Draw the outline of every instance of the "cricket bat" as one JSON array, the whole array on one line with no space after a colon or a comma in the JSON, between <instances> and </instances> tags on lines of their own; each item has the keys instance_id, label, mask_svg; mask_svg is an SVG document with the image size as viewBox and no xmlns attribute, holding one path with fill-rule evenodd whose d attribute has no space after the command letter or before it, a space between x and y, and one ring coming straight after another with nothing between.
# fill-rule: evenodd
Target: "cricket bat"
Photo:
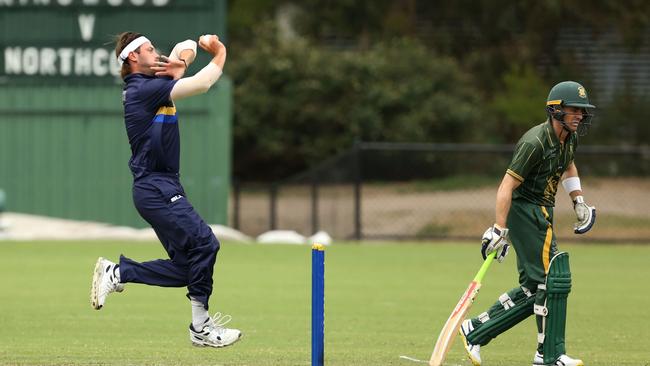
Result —
<instances>
[{"instance_id":1,"label":"cricket bat","mask_svg":"<svg viewBox=\"0 0 650 366\"><path fill-rule=\"evenodd\" d=\"M462 296L446 322L438 337L431 357L429 363L430 366L441 366L457 334L461 324L469 311L473 302L477 295L481 287L481 282L486 272L496 255L496 251L488 255L478 272Z\"/></svg>"}]
</instances>

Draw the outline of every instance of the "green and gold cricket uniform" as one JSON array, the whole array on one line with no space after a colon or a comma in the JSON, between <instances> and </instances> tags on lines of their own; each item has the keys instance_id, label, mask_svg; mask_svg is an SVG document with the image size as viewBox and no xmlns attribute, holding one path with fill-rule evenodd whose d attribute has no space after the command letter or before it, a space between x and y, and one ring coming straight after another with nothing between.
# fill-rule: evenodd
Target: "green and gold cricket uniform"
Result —
<instances>
[{"instance_id":1,"label":"green and gold cricket uniform","mask_svg":"<svg viewBox=\"0 0 650 366\"><path fill-rule=\"evenodd\" d=\"M531 287L544 282L550 260L557 251L553 226L553 208L555 204L555 197L561 176L573 161L578 142L575 132L568 136L564 143L560 143L550 123L547 121L534 127L524 134L517 144L512 160L506 172L522 184L513 192L511 208L507 220L507 226L510 230L509 238L517 253L518 267L521 285Z\"/></svg>"},{"instance_id":2,"label":"green and gold cricket uniform","mask_svg":"<svg viewBox=\"0 0 650 366\"><path fill-rule=\"evenodd\" d=\"M553 129L549 120L532 128L524 134L517 144L510 164L506 172L521 183L513 193L511 207L507 218L508 236L516 252L519 277L519 286L500 296L498 301L487 311L472 320L473 331L468 334L466 338L472 344L484 345L494 338L534 313L535 307L543 307L546 299L545 285L551 260L557 254L556 241L553 229L553 210L558 184L563 174L574 159L574 154L578 144L577 135L573 132L561 144ZM541 320L538 316L539 333L543 334ZM539 349L541 353L543 340L540 335Z\"/></svg>"}]
</instances>

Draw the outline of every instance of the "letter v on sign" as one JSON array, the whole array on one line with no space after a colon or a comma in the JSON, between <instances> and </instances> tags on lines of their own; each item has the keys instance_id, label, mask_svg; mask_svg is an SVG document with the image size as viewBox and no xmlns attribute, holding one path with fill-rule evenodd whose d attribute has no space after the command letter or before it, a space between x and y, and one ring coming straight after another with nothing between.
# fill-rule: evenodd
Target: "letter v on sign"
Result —
<instances>
[{"instance_id":1,"label":"letter v on sign","mask_svg":"<svg viewBox=\"0 0 650 366\"><path fill-rule=\"evenodd\" d=\"M86 42L90 41L92 39L94 30L95 16L94 14L79 14L78 19L82 40Z\"/></svg>"}]
</instances>

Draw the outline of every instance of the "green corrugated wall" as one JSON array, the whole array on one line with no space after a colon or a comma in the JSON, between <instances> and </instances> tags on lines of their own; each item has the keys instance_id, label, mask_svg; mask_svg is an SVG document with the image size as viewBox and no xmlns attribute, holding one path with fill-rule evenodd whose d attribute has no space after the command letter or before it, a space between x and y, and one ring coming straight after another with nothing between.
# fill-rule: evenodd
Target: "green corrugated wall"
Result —
<instances>
[{"instance_id":1,"label":"green corrugated wall","mask_svg":"<svg viewBox=\"0 0 650 366\"><path fill-rule=\"evenodd\" d=\"M127 163L131 155L122 115L121 87L0 87L0 187L7 193L7 210L76 219L91 220L140 227L146 224L138 215L133 206L131 198L132 179ZM181 133L181 179L190 200L209 223L227 223L227 201L230 178L230 151L231 83L224 76L209 93L178 102L177 106Z\"/></svg>"},{"instance_id":2,"label":"green corrugated wall","mask_svg":"<svg viewBox=\"0 0 650 366\"><path fill-rule=\"evenodd\" d=\"M62 47L73 49L111 49L115 46L107 43L119 32L130 30L145 33L162 52L168 52L176 42L189 38L196 39L203 33L217 33L226 41L226 17L227 5L225 0L202 0L134 1L114 2L103 0L92 2L75 0L64 2L0 2L0 188L6 192L8 211L38 214L65 218L89 220L139 227L147 226L133 207L131 192L132 179L128 164L130 150L123 120L120 83L111 75L75 74L74 64L71 74L64 74L62 60L56 60L56 75L51 75L39 68L39 73L15 75L6 65L7 49L55 50ZM232 92L231 81L224 75L207 94L180 101L177 105L181 136L181 179L190 200L208 223L227 223L227 201L230 181ZM82 39L81 16L94 16L91 39ZM196 61L190 68L188 75L195 73L209 61L208 54L199 49ZM27 23L39 27L24 27Z\"/></svg>"}]
</instances>

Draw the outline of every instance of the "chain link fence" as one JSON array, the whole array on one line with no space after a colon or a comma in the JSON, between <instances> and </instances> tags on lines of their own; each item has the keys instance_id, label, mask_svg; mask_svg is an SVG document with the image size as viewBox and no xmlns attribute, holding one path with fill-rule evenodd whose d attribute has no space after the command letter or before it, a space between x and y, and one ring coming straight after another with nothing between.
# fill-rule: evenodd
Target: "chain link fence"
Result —
<instances>
[{"instance_id":1,"label":"chain link fence","mask_svg":"<svg viewBox=\"0 0 650 366\"><path fill-rule=\"evenodd\" d=\"M337 239L476 239L493 222L496 191L512 155L514 145L374 143L359 143L348 151L310 170L286 180L265 185L234 183L230 209L231 225L249 235L257 235L270 229L292 229L306 236L322 229ZM576 159L587 202L597 207L598 217L596 226L587 235L577 236L572 233L574 214L569 196L560 188L556 198L555 229L559 240L650 242L650 148L644 147L580 146Z\"/></svg>"}]
</instances>

